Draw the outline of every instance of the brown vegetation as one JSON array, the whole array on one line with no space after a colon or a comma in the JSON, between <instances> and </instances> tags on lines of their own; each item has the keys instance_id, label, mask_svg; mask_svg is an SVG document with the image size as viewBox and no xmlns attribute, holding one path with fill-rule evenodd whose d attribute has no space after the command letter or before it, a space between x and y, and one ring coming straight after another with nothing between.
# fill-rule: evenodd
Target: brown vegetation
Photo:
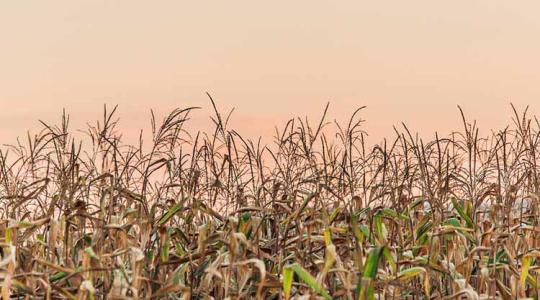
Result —
<instances>
[{"instance_id":1,"label":"brown vegetation","mask_svg":"<svg viewBox=\"0 0 540 300\"><path fill-rule=\"evenodd\" d=\"M83 144L71 136L66 115L59 126L44 125L44 131L14 146L6 147L0 153L1 274L3 298L20 297L30 299L139 299L143 298L192 299L254 298L279 299L304 296L309 297L356 299L427 299L431 298L508 299L538 297L539 233L539 122L514 111L514 125L481 138L475 124L469 124L462 113L464 129L444 138L438 136L427 142L411 134L405 126L396 132L396 138L368 148L357 110L345 126L326 122L326 115L313 126L303 119L290 120L277 134L272 145L265 147L227 128L227 121L216 108L214 133L191 135L183 128L193 108L175 110L159 125L152 114L152 140L147 144L125 145L116 131L115 110L104 113L103 120L89 127ZM339 132L333 137L324 133L332 125Z\"/></svg>"}]
</instances>

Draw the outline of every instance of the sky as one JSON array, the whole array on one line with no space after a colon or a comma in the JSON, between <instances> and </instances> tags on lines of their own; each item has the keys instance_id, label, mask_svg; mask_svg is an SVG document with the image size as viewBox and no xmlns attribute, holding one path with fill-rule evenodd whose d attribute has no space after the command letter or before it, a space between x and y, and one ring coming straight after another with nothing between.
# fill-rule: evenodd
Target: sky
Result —
<instances>
[{"instance_id":1,"label":"sky","mask_svg":"<svg viewBox=\"0 0 540 300\"><path fill-rule=\"evenodd\" d=\"M368 106L362 113L365 129L376 140L393 134L392 126L405 122L412 130L428 136L438 131L444 134L460 127L459 105L484 128L499 128L510 122L512 102L519 108L531 105L530 112L537 113L540 101L540 2L536 1L314 1L115 1L83 0L22 1L0 1L0 144L13 143L16 137L41 128L38 120L57 123L63 108L70 114L74 128L84 128L84 123L101 118L103 104L118 105L121 128L134 137L140 128L149 128L150 108L162 116L175 107L199 106L204 108L193 115L193 124L204 129L212 112L206 92L210 92L223 112L235 108L230 125L249 136L269 135L291 117L306 116L316 121L329 101L329 119L345 120L357 106Z\"/></svg>"}]
</instances>

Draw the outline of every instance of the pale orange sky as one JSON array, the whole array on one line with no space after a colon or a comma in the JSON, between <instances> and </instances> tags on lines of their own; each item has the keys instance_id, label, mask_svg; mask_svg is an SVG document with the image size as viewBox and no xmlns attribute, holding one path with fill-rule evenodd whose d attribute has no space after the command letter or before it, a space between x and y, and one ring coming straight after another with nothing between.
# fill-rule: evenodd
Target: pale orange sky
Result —
<instances>
[{"instance_id":1,"label":"pale orange sky","mask_svg":"<svg viewBox=\"0 0 540 300\"><path fill-rule=\"evenodd\" d=\"M367 105L365 129L377 137L392 134L392 125L405 121L412 129L429 135L436 130L444 133L461 124L456 104L461 104L471 118L476 118L482 127L500 127L510 120L510 101L520 106L530 104L532 113L537 112L540 95L540 1L530 1L220 1L97 1L60 0L56 1L0 1L0 143L11 143L19 135L38 126L38 119L55 122L64 106L72 116L76 128L82 127L85 122L100 118L103 103L119 104L123 125L128 131L147 126L150 107L163 114L176 106L198 105L206 108L194 115L199 123L204 123L211 112L205 92L211 92L224 110L236 107L233 125L249 135L268 134L276 124L296 115L319 116L327 101L331 101L330 118L343 118L358 106Z\"/></svg>"}]
</instances>

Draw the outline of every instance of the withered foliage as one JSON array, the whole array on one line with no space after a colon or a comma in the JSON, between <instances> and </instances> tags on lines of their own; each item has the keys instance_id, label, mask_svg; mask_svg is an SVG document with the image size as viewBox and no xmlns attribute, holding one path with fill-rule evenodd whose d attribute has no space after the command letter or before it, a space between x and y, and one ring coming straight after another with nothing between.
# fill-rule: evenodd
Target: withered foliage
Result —
<instances>
[{"instance_id":1,"label":"withered foliage","mask_svg":"<svg viewBox=\"0 0 540 300\"><path fill-rule=\"evenodd\" d=\"M476 123L469 123L462 112L463 128L448 136L425 141L402 126L393 138L372 147L366 145L359 108L345 125L327 121L326 108L323 117L312 125L305 119L293 119L277 132L272 143L264 147L260 141L246 139L227 126L229 117L221 115L214 105L214 132L204 133L187 132L185 125L195 108L173 110L161 123L151 114L151 139L131 145L123 143L117 128L116 109L104 111L103 119L87 129L83 138L76 138L69 129L69 118L64 114L60 125L43 124L43 131L15 145L5 147L0 151L1 278L3 299L240 299L329 298L358 299L497 299L538 298L540 256L539 163L540 122L514 110L512 125L481 138Z\"/></svg>"}]
</instances>

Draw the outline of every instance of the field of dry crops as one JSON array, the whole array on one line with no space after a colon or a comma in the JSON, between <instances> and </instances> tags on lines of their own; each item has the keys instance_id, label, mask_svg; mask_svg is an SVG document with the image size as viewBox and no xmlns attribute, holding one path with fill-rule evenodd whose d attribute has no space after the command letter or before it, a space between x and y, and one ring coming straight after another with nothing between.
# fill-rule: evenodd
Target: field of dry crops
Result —
<instances>
[{"instance_id":1,"label":"field of dry crops","mask_svg":"<svg viewBox=\"0 0 540 300\"><path fill-rule=\"evenodd\" d=\"M282 125L269 145L246 139L227 126L228 117L215 110L213 133L188 132L185 128L194 108L174 110L162 122L151 116L151 138L131 145L122 142L114 110L104 112L103 119L88 128L81 139L71 133L66 115L58 125L42 124L44 130L0 151L0 229L2 298L26 299L364 299L538 299L540 255L539 246L540 147L540 123L525 112L512 112L511 126L481 137L474 122L468 122L462 112L463 127L450 135L423 141L402 125L394 137L374 146L366 145L359 108L345 125L327 121L326 109L322 118L312 123L299 118Z\"/></svg>"}]
</instances>

